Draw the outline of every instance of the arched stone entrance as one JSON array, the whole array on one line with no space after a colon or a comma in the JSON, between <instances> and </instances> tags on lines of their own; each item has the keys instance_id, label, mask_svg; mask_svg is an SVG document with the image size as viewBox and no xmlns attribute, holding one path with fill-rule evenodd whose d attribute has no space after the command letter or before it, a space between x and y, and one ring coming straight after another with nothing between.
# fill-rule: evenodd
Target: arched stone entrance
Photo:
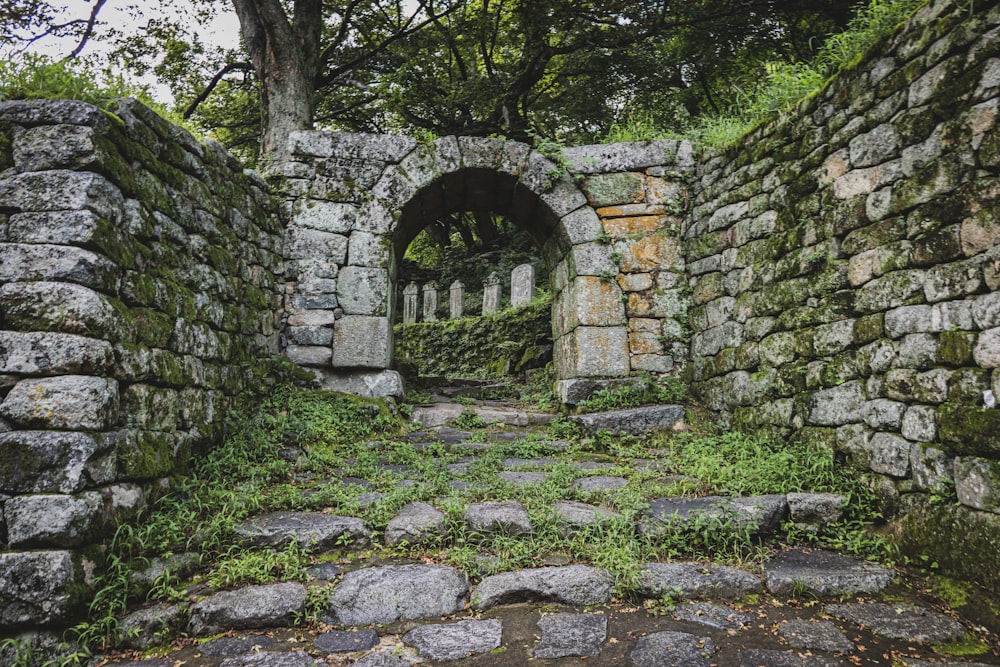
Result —
<instances>
[{"instance_id":1,"label":"arched stone entrance","mask_svg":"<svg viewBox=\"0 0 1000 667\"><path fill-rule=\"evenodd\" d=\"M647 142L645 152L615 152L603 146L589 147L594 156L581 151L552 160L523 143L491 138L447 137L422 145L408 137L305 132L292 135L293 153L305 159L288 167L290 203L285 253L288 262L287 353L295 362L312 367L329 387L362 393L383 394L399 391L399 379L391 370L395 267L398 258L419 231L445 214L469 210L490 210L506 215L534 239L551 274L554 355L561 399L572 403L601 385L628 377L636 368L630 332L628 281L623 281L622 251L601 221L600 196L588 199L574 180L595 171L590 163L620 171L666 163L669 143L677 154L677 142ZM648 263L659 271L660 256Z\"/></svg>"}]
</instances>

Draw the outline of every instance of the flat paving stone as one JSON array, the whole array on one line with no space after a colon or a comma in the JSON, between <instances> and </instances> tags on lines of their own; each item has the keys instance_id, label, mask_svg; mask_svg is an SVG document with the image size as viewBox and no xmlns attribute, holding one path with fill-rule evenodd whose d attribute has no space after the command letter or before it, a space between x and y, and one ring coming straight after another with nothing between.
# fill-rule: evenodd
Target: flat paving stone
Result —
<instances>
[{"instance_id":1,"label":"flat paving stone","mask_svg":"<svg viewBox=\"0 0 1000 667\"><path fill-rule=\"evenodd\" d=\"M365 568L346 573L330 598L329 611L344 625L363 625L417 619L456 613L463 609L468 598L469 586L465 575L453 568L437 565L411 564L405 565Z\"/></svg>"},{"instance_id":2,"label":"flat paving stone","mask_svg":"<svg viewBox=\"0 0 1000 667\"><path fill-rule=\"evenodd\" d=\"M608 509L583 503L566 501L553 505L552 510L558 520L575 527L581 527L604 521L621 518L621 514Z\"/></svg>"},{"instance_id":3,"label":"flat paving stone","mask_svg":"<svg viewBox=\"0 0 1000 667\"><path fill-rule=\"evenodd\" d=\"M314 647L329 654L365 651L378 646L379 640L377 631L370 629L351 631L333 631L324 633L316 637L313 643Z\"/></svg>"},{"instance_id":4,"label":"flat paving stone","mask_svg":"<svg viewBox=\"0 0 1000 667\"><path fill-rule=\"evenodd\" d=\"M141 659L143 660L132 661L124 663L116 663L115 667L174 667L174 663L164 659Z\"/></svg>"},{"instance_id":5,"label":"flat paving stone","mask_svg":"<svg viewBox=\"0 0 1000 667\"><path fill-rule=\"evenodd\" d=\"M499 478L510 484L520 487L541 484L547 478L547 473L541 472L520 472L504 471L497 474Z\"/></svg>"},{"instance_id":6,"label":"flat paving stone","mask_svg":"<svg viewBox=\"0 0 1000 667\"><path fill-rule=\"evenodd\" d=\"M306 599L306 591L304 585L297 583L280 583L260 586L250 586L232 591L221 592L193 605L188 630L195 635L204 635L231 630L254 629L290 625L296 615L304 610Z\"/></svg>"},{"instance_id":7,"label":"flat paving stone","mask_svg":"<svg viewBox=\"0 0 1000 667\"><path fill-rule=\"evenodd\" d=\"M832 552L817 550L796 549L780 553L766 563L764 569L767 589L774 595L791 595L800 587L818 596L840 596L879 592L887 586L896 575L893 571L867 561Z\"/></svg>"},{"instance_id":8,"label":"flat paving stone","mask_svg":"<svg viewBox=\"0 0 1000 667\"><path fill-rule=\"evenodd\" d=\"M599 655L601 646L607 638L607 618L604 614L588 613L577 614L557 613L544 616L537 624L541 631L541 637L533 652L534 657L543 659L569 657L593 657Z\"/></svg>"},{"instance_id":9,"label":"flat paving stone","mask_svg":"<svg viewBox=\"0 0 1000 667\"><path fill-rule=\"evenodd\" d=\"M322 667L322 664L304 652L296 651L294 652L259 652L246 654L225 659L219 667Z\"/></svg>"},{"instance_id":10,"label":"flat paving stone","mask_svg":"<svg viewBox=\"0 0 1000 667\"><path fill-rule=\"evenodd\" d=\"M376 652L364 656L358 660L352 663L352 667L411 667L417 662L414 658L407 656L395 655L388 652Z\"/></svg>"},{"instance_id":11,"label":"flat paving stone","mask_svg":"<svg viewBox=\"0 0 1000 667\"><path fill-rule=\"evenodd\" d=\"M551 459L508 458L503 460L500 465L504 468L512 469L519 468L544 468L558 463L558 461Z\"/></svg>"},{"instance_id":12,"label":"flat paving stone","mask_svg":"<svg viewBox=\"0 0 1000 667\"><path fill-rule=\"evenodd\" d=\"M842 494L826 493L793 493L786 494L789 507L790 518L793 522L810 525L821 525L839 521L847 504L847 496Z\"/></svg>"},{"instance_id":13,"label":"flat paving stone","mask_svg":"<svg viewBox=\"0 0 1000 667\"><path fill-rule=\"evenodd\" d=\"M716 520L720 522L731 522L736 525L750 524L755 533L765 533L776 529L787 514L787 502L784 495L767 495L763 496L737 497L710 496L695 498L661 498L652 500L639 525L640 534L655 537L673 529L672 527L705 520Z\"/></svg>"},{"instance_id":14,"label":"flat paving stone","mask_svg":"<svg viewBox=\"0 0 1000 667\"><path fill-rule=\"evenodd\" d=\"M463 475L468 473L470 467L470 463L466 462L460 462L456 463L448 464L446 468L450 474L455 475Z\"/></svg>"},{"instance_id":15,"label":"flat paving stone","mask_svg":"<svg viewBox=\"0 0 1000 667\"><path fill-rule=\"evenodd\" d=\"M366 508L380 501L386 494L375 492L368 492L356 496L353 501L355 505L360 508Z\"/></svg>"},{"instance_id":16,"label":"flat paving stone","mask_svg":"<svg viewBox=\"0 0 1000 667\"><path fill-rule=\"evenodd\" d=\"M615 491L628 485L627 479L615 476L592 476L577 479L574 484L579 489L586 492Z\"/></svg>"},{"instance_id":17,"label":"flat paving stone","mask_svg":"<svg viewBox=\"0 0 1000 667\"><path fill-rule=\"evenodd\" d=\"M636 592L645 597L656 597L679 590L683 598L720 599L736 599L762 590L762 582L756 575L739 569L727 566L713 566L694 563L645 563L642 568Z\"/></svg>"},{"instance_id":18,"label":"flat paving stone","mask_svg":"<svg viewBox=\"0 0 1000 667\"><path fill-rule=\"evenodd\" d=\"M672 614L675 619L685 621L692 622L723 630L740 628L751 624L755 618L751 615L739 612L727 606L700 602L682 605L676 608Z\"/></svg>"},{"instance_id":19,"label":"flat paving stone","mask_svg":"<svg viewBox=\"0 0 1000 667\"><path fill-rule=\"evenodd\" d=\"M474 654L489 652L500 647L502 640L502 621L497 619L488 620L470 620L447 624L426 625L413 629L403 636L403 642L416 648L421 658L444 661L461 659Z\"/></svg>"},{"instance_id":20,"label":"flat paving stone","mask_svg":"<svg viewBox=\"0 0 1000 667\"><path fill-rule=\"evenodd\" d=\"M467 506L464 516L467 526L473 531L485 534L500 533L507 535L516 535L531 532L532 526L526 510L518 501L488 501L480 503L471 503Z\"/></svg>"},{"instance_id":21,"label":"flat paving stone","mask_svg":"<svg viewBox=\"0 0 1000 667\"><path fill-rule=\"evenodd\" d=\"M844 665L839 659L819 656L808 656L776 650L755 649L739 652L740 667L836 667Z\"/></svg>"},{"instance_id":22,"label":"flat paving stone","mask_svg":"<svg viewBox=\"0 0 1000 667\"><path fill-rule=\"evenodd\" d=\"M339 566L334 563L322 563L310 566L306 568L306 574L308 578L324 581L334 580L340 574L341 570Z\"/></svg>"},{"instance_id":23,"label":"flat paving stone","mask_svg":"<svg viewBox=\"0 0 1000 667\"><path fill-rule=\"evenodd\" d=\"M968 632L964 625L945 615L925 608L907 604L861 603L827 605L823 610L828 614L868 628L874 633L886 637L920 643L936 644L960 638Z\"/></svg>"},{"instance_id":24,"label":"flat paving stone","mask_svg":"<svg viewBox=\"0 0 1000 667\"><path fill-rule=\"evenodd\" d=\"M122 645L129 648L138 649L145 649L159 644L174 634L176 629L183 624L183 618L186 614L186 608L179 605L159 604L137 610L124 617L119 624L119 630L122 637Z\"/></svg>"},{"instance_id":25,"label":"flat paving stone","mask_svg":"<svg viewBox=\"0 0 1000 667\"><path fill-rule=\"evenodd\" d=\"M215 658L229 657L247 653L258 647L265 650L278 642L267 635L250 635L237 637L221 637L204 642L198 646L198 650L203 656Z\"/></svg>"},{"instance_id":26,"label":"flat paving stone","mask_svg":"<svg viewBox=\"0 0 1000 667\"><path fill-rule=\"evenodd\" d=\"M522 602L545 602L575 605L590 605L610 601L615 579L605 570L583 565L570 566L527 569L485 577L476 588L472 598L472 608L483 610L500 605Z\"/></svg>"},{"instance_id":27,"label":"flat paving stone","mask_svg":"<svg viewBox=\"0 0 1000 667\"><path fill-rule=\"evenodd\" d=\"M856 646L835 624L829 621L797 619L781 622L778 628L778 634L788 642L793 648L809 650L818 650L836 653L846 653L854 650Z\"/></svg>"},{"instance_id":28,"label":"flat paving stone","mask_svg":"<svg viewBox=\"0 0 1000 667\"><path fill-rule=\"evenodd\" d=\"M715 643L708 637L700 637L689 633L666 631L651 634L638 640L630 655L631 663L637 667L661 667L673 665L687 667L710 667L712 654L716 651Z\"/></svg>"},{"instance_id":29,"label":"flat paving stone","mask_svg":"<svg viewBox=\"0 0 1000 667\"><path fill-rule=\"evenodd\" d=\"M404 543L416 544L443 535L445 524L445 514L429 504L420 502L412 502L404 506L388 523L384 536L385 544L391 546Z\"/></svg>"},{"instance_id":30,"label":"flat paving stone","mask_svg":"<svg viewBox=\"0 0 1000 667\"><path fill-rule=\"evenodd\" d=\"M601 470L610 470L620 467L616 464L607 462L590 461L574 462L573 466L578 470L586 472Z\"/></svg>"},{"instance_id":31,"label":"flat paving stone","mask_svg":"<svg viewBox=\"0 0 1000 667\"><path fill-rule=\"evenodd\" d=\"M306 548L321 550L331 549L341 543L345 534L352 543L360 544L368 542L370 535L361 519L311 512L302 512L280 511L252 517L238 525L235 529L237 535L251 545L257 547L269 547L279 549L286 547L293 541Z\"/></svg>"},{"instance_id":32,"label":"flat paving stone","mask_svg":"<svg viewBox=\"0 0 1000 667\"><path fill-rule=\"evenodd\" d=\"M600 430L633 435L643 435L651 431L671 428L676 424L684 419L686 409L683 405L656 405L573 416L569 419L581 425L585 431L592 433Z\"/></svg>"}]
</instances>

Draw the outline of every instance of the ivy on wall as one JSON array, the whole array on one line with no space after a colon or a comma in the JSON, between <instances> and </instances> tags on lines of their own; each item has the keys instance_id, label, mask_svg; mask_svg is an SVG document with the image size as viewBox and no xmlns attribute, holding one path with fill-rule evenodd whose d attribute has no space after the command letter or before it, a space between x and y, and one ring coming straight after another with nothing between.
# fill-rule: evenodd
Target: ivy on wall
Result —
<instances>
[{"instance_id":1,"label":"ivy on wall","mask_svg":"<svg viewBox=\"0 0 1000 667\"><path fill-rule=\"evenodd\" d=\"M551 359L552 347L551 318L551 296L545 295L518 309L508 309L482 316L461 318L453 320L398 325L394 328L396 365L406 374L433 375L487 379L496 378L529 369L543 366Z\"/></svg>"}]
</instances>

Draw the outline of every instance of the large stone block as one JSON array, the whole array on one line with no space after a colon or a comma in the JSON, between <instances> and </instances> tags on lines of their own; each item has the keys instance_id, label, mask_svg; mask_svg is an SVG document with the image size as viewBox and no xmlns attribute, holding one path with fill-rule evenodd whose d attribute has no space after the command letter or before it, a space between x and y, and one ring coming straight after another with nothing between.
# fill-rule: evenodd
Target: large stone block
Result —
<instances>
[{"instance_id":1,"label":"large stone block","mask_svg":"<svg viewBox=\"0 0 1000 667\"><path fill-rule=\"evenodd\" d=\"M306 228L291 227L286 231L285 252L286 260L305 259L317 259L333 261L338 264L343 264L346 260L348 244L347 236Z\"/></svg>"},{"instance_id":2,"label":"large stone block","mask_svg":"<svg viewBox=\"0 0 1000 667\"><path fill-rule=\"evenodd\" d=\"M114 444L114 439L97 437L82 433L34 431L23 430L0 433L0 491L11 493L73 493L81 490L90 482L94 464L100 460L101 454Z\"/></svg>"},{"instance_id":3,"label":"large stone block","mask_svg":"<svg viewBox=\"0 0 1000 667\"><path fill-rule=\"evenodd\" d=\"M615 281L591 276L579 276L573 280L572 291L575 308L576 324L587 326L612 326L625 324L625 313L622 302L622 294L621 289Z\"/></svg>"},{"instance_id":4,"label":"large stone block","mask_svg":"<svg viewBox=\"0 0 1000 667\"><path fill-rule=\"evenodd\" d=\"M0 243L0 282L31 281L65 281L82 285L113 294L117 289L119 282L119 270L108 258L89 250L62 245L40 244Z\"/></svg>"},{"instance_id":5,"label":"large stone block","mask_svg":"<svg viewBox=\"0 0 1000 667\"><path fill-rule=\"evenodd\" d=\"M0 407L0 415L12 422L26 428L38 428L100 431L113 426L118 420L118 385L115 380L89 376L64 375L55 377L22 380L10 390Z\"/></svg>"},{"instance_id":6,"label":"large stone block","mask_svg":"<svg viewBox=\"0 0 1000 667\"><path fill-rule=\"evenodd\" d=\"M336 321L334 328L334 337L332 363L335 368L353 368L357 367L385 369L389 366L391 346L392 346L391 327L387 317L352 315L348 315Z\"/></svg>"},{"instance_id":7,"label":"large stone block","mask_svg":"<svg viewBox=\"0 0 1000 667\"><path fill-rule=\"evenodd\" d=\"M627 331L625 327L596 327L583 326L576 328L569 336L575 340L575 369L577 377L619 377L628 375L630 367L629 361Z\"/></svg>"},{"instance_id":8,"label":"large stone block","mask_svg":"<svg viewBox=\"0 0 1000 667\"><path fill-rule=\"evenodd\" d=\"M93 538L95 530L100 528L103 503L102 494L91 491L74 496L64 495L29 495L12 498L5 504L4 511L7 522L9 543L16 548L28 546L46 546L69 547L83 545Z\"/></svg>"},{"instance_id":9,"label":"large stone block","mask_svg":"<svg viewBox=\"0 0 1000 667\"><path fill-rule=\"evenodd\" d=\"M21 171L39 171L65 168L77 170L97 165L108 158L106 152L98 147L93 127L65 124L58 124L30 128L16 133L13 154L15 167Z\"/></svg>"},{"instance_id":10,"label":"large stone block","mask_svg":"<svg viewBox=\"0 0 1000 667\"><path fill-rule=\"evenodd\" d=\"M351 265L343 268L339 273L337 288L337 297L340 305L347 315L382 315L386 313L388 302L388 272L382 268L371 268Z\"/></svg>"},{"instance_id":11,"label":"large stone block","mask_svg":"<svg viewBox=\"0 0 1000 667\"><path fill-rule=\"evenodd\" d=\"M570 171L575 173L590 174L620 172L660 166L675 167L679 170L685 170L694 165L687 164L690 151L690 143L665 140L630 142L574 147L563 149L563 155L570 166ZM685 144L685 159L679 159L680 145Z\"/></svg>"},{"instance_id":12,"label":"large stone block","mask_svg":"<svg viewBox=\"0 0 1000 667\"><path fill-rule=\"evenodd\" d=\"M976 362L980 367L987 368L1000 368L1000 327L995 327L981 332L973 352L973 356Z\"/></svg>"},{"instance_id":13,"label":"large stone block","mask_svg":"<svg viewBox=\"0 0 1000 667\"><path fill-rule=\"evenodd\" d=\"M559 227L569 244L576 245L598 241L604 232L599 218L592 208L588 206L583 206L561 217Z\"/></svg>"},{"instance_id":14,"label":"large stone block","mask_svg":"<svg viewBox=\"0 0 1000 667\"><path fill-rule=\"evenodd\" d=\"M91 373L100 374L109 370L114 361L112 345L106 341L70 334L57 333L0 331L0 373L10 373L28 375L54 375Z\"/></svg>"},{"instance_id":15,"label":"large stone block","mask_svg":"<svg viewBox=\"0 0 1000 667\"><path fill-rule=\"evenodd\" d=\"M642 202L645 198L645 174L630 172L620 172L590 176L583 181L582 187L588 201L592 206L601 207Z\"/></svg>"},{"instance_id":16,"label":"large stone block","mask_svg":"<svg viewBox=\"0 0 1000 667\"><path fill-rule=\"evenodd\" d=\"M178 392L174 389L157 387L144 384L132 384L127 387L122 395L122 412L126 426L161 431L175 431L178 427L178 419L180 411Z\"/></svg>"},{"instance_id":17,"label":"large stone block","mask_svg":"<svg viewBox=\"0 0 1000 667\"><path fill-rule=\"evenodd\" d=\"M404 393L404 386L402 376L395 370L371 371L354 371L342 372L317 369L316 373L321 386L325 389L376 398L391 396L401 398Z\"/></svg>"},{"instance_id":18,"label":"large stone block","mask_svg":"<svg viewBox=\"0 0 1000 667\"><path fill-rule=\"evenodd\" d=\"M358 213L358 209L354 204L307 199L300 199L291 223L298 227L339 234L347 234L353 229Z\"/></svg>"},{"instance_id":19,"label":"large stone block","mask_svg":"<svg viewBox=\"0 0 1000 667\"><path fill-rule=\"evenodd\" d=\"M1000 513L1000 462L974 457L959 457L954 460L954 476L955 488L959 501L966 505L977 509Z\"/></svg>"},{"instance_id":20,"label":"large stone block","mask_svg":"<svg viewBox=\"0 0 1000 667\"><path fill-rule=\"evenodd\" d=\"M104 177L96 173L65 170L52 170L17 174L0 180L0 208L22 211L57 211L87 209L112 222L120 222L124 211L124 198L119 190Z\"/></svg>"},{"instance_id":21,"label":"large stone block","mask_svg":"<svg viewBox=\"0 0 1000 667\"><path fill-rule=\"evenodd\" d=\"M0 626L9 627L28 625L45 625L64 620L73 602L71 590L78 583L71 553L67 551L0 553Z\"/></svg>"},{"instance_id":22,"label":"large stone block","mask_svg":"<svg viewBox=\"0 0 1000 667\"><path fill-rule=\"evenodd\" d=\"M839 426L863 421L867 410L864 386L860 381L855 380L827 389L815 392L810 400L809 419L810 423L827 426Z\"/></svg>"},{"instance_id":23,"label":"large stone block","mask_svg":"<svg viewBox=\"0 0 1000 667\"><path fill-rule=\"evenodd\" d=\"M288 139L292 154L317 157L335 157L346 159L392 162L397 162L417 146L417 141L408 136L376 134L319 131L296 131L290 133Z\"/></svg>"},{"instance_id":24,"label":"large stone block","mask_svg":"<svg viewBox=\"0 0 1000 667\"><path fill-rule=\"evenodd\" d=\"M384 268L388 266L390 261L390 239L386 236L358 230L350 235L347 260L348 264L354 266L375 267Z\"/></svg>"},{"instance_id":25,"label":"large stone block","mask_svg":"<svg viewBox=\"0 0 1000 667\"><path fill-rule=\"evenodd\" d=\"M570 273L575 276L604 276L609 277L617 275L619 271L619 267L613 260L611 256L611 249L606 245L598 243L586 243L572 247Z\"/></svg>"},{"instance_id":26,"label":"large stone block","mask_svg":"<svg viewBox=\"0 0 1000 667\"><path fill-rule=\"evenodd\" d=\"M89 288L70 283L42 282L11 282L0 286L0 313L8 328L26 331L51 331L116 338L121 334L123 327L113 307L106 297Z\"/></svg>"}]
</instances>

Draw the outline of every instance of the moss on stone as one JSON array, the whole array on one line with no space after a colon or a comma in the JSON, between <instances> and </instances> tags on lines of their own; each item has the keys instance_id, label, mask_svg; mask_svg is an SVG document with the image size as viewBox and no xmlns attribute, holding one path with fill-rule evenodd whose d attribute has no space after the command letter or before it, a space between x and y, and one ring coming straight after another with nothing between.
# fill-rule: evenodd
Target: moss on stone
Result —
<instances>
[{"instance_id":1,"label":"moss on stone","mask_svg":"<svg viewBox=\"0 0 1000 667\"><path fill-rule=\"evenodd\" d=\"M975 334L970 332L947 331L940 334L938 353L942 362L950 365L961 366L971 362L973 349L975 344Z\"/></svg>"},{"instance_id":2,"label":"moss on stone","mask_svg":"<svg viewBox=\"0 0 1000 667\"><path fill-rule=\"evenodd\" d=\"M853 342L860 345L872 342L883 336L884 313L876 313L858 318L855 322L853 330Z\"/></svg>"},{"instance_id":3,"label":"moss on stone","mask_svg":"<svg viewBox=\"0 0 1000 667\"><path fill-rule=\"evenodd\" d=\"M130 438L127 445L123 445L119 450L119 462L126 477L130 479L152 479L169 475L174 471L175 455L174 451L176 443L172 434L153 431L135 431Z\"/></svg>"},{"instance_id":4,"label":"moss on stone","mask_svg":"<svg viewBox=\"0 0 1000 667\"><path fill-rule=\"evenodd\" d=\"M12 125L6 121L0 120L0 172L13 166Z\"/></svg>"},{"instance_id":5,"label":"moss on stone","mask_svg":"<svg viewBox=\"0 0 1000 667\"><path fill-rule=\"evenodd\" d=\"M942 444L948 453L993 456L1000 454L1000 410L978 407L951 402L942 405L938 412L938 433Z\"/></svg>"}]
</instances>

